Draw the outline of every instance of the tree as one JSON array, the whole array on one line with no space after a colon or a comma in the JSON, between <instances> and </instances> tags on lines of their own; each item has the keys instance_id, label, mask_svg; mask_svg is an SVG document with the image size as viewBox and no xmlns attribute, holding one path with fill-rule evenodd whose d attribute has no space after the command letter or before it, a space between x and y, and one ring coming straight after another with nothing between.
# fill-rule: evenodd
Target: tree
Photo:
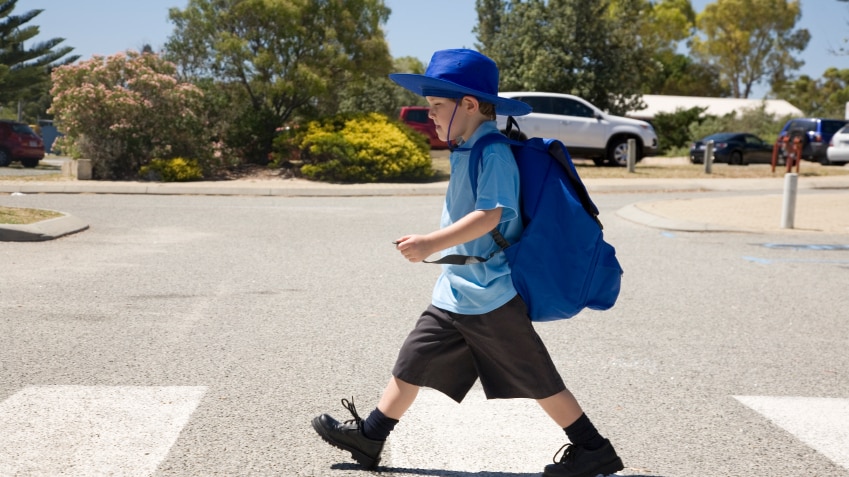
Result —
<instances>
[{"instance_id":1,"label":"tree","mask_svg":"<svg viewBox=\"0 0 849 477\"><path fill-rule=\"evenodd\" d=\"M815 117L823 117L844 118L846 105L849 100L849 69L838 69L833 67L826 69L821 79L814 79L806 75L801 75L798 79L784 83L774 90L777 95L798 107L808 116Z\"/></svg>"},{"instance_id":2,"label":"tree","mask_svg":"<svg viewBox=\"0 0 849 477\"><path fill-rule=\"evenodd\" d=\"M526 0L475 0L479 22L475 30L478 42L477 49L495 60L501 70L501 90L540 90L575 94L589 100L600 108L618 115L637 108L641 105L638 95L648 57L639 42L640 19L647 2L640 0Z\"/></svg>"},{"instance_id":3,"label":"tree","mask_svg":"<svg viewBox=\"0 0 849 477\"><path fill-rule=\"evenodd\" d=\"M362 81L354 81L346 83L346 87L340 89L337 94L338 112L345 113L378 112L396 119L401 106L414 105L428 105L423 97L397 85L385 75L375 77L367 78ZM392 72L404 73L423 74L426 69L420 60L414 57L407 56L394 59Z\"/></svg>"},{"instance_id":4,"label":"tree","mask_svg":"<svg viewBox=\"0 0 849 477\"><path fill-rule=\"evenodd\" d=\"M18 0L7 0L0 2L0 104L6 104L12 101L37 99L47 87L51 69L60 65L74 63L80 56L65 57L74 49L70 47L57 48L65 39L55 38L26 47L25 43L39 34L39 26L24 26L39 15L43 10L31 10L21 15L12 15Z\"/></svg>"},{"instance_id":5,"label":"tree","mask_svg":"<svg viewBox=\"0 0 849 477\"><path fill-rule=\"evenodd\" d=\"M650 3L646 0L643 7L647 13L641 18L639 34L641 45L651 57L651 61L646 65L644 83L640 91L646 94L682 95L687 96L728 96L731 89L722 84L714 69L708 65L694 60L690 56L679 53L679 46L682 42L691 38L695 27L696 16L690 0L664 0Z\"/></svg>"},{"instance_id":6,"label":"tree","mask_svg":"<svg viewBox=\"0 0 849 477\"><path fill-rule=\"evenodd\" d=\"M194 85L179 82L176 76L176 67L154 54L130 51L108 57L95 56L90 60L57 68L53 73L53 104L51 109L66 135L62 140L62 145L66 150L77 151L78 155L92 160L96 176L105 179L124 179L136 177L140 169L155 158L167 159L179 157L202 160L208 159L209 137L205 134L204 119L201 109L202 93Z\"/></svg>"},{"instance_id":7,"label":"tree","mask_svg":"<svg viewBox=\"0 0 849 477\"><path fill-rule=\"evenodd\" d=\"M245 109L235 111L243 131L227 140L243 144L243 152L253 163L266 161L276 129L294 118L295 114L310 116L338 109L340 99L334 92L372 77L386 76L391 66L391 60L381 27L390 13L381 0L190 0L184 10L170 9L169 16L176 29L165 45L166 55L179 66L181 73L192 79L214 78L217 83L238 86Z\"/></svg>"},{"instance_id":8,"label":"tree","mask_svg":"<svg viewBox=\"0 0 849 477\"><path fill-rule=\"evenodd\" d=\"M718 71L722 81L728 83L734 98L748 98L754 84L769 80L773 83L784 81L788 76L787 72L798 69L805 63L792 55L804 50L810 39L810 33L805 29L793 30L801 15L800 0L718 0L705 8L697 17L696 25L701 34L693 39L692 51L695 56L710 64Z\"/></svg>"}]
</instances>

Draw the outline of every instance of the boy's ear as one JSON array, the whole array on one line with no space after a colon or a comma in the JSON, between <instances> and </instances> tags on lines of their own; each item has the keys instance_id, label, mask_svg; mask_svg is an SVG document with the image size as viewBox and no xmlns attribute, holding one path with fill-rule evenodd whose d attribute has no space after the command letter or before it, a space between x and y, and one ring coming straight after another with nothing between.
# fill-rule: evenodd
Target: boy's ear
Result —
<instances>
[{"instance_id":1,"label":"boy's ear","mask_svg":"<svg viewBox=\"0 0 849 477\"><path fill-rule=\"evenodd\" d=\"M479 110L479 101L473 96L464 96L461 100L461 107L466 111L471 113L475 112Z\"/></svg>"}]
</instances>

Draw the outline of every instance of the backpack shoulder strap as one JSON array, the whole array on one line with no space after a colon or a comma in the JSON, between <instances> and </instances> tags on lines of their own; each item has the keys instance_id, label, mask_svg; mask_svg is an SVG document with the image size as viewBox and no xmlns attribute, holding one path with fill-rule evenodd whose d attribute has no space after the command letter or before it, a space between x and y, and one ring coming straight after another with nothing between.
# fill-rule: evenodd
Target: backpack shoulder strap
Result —
<instances>
[{"instance_id":1,"label":"backpack shoulder strap","mask_svg":"<svg viewBox=\"0 0 849 477\"><path fill-rule=\"evenodd\" d=\"M506 143L512 145L520 145L523 143L508 138L499 132L493 132L478 138L471 150L469 158L469 174L472 193L476 196L478 177L482 163L483 153L483 149L488 146L495 143ZM490 232L499 248L487 257L461 255L457 254L447 255L432 261L425 260L424 263L437 264L466 265L485 262L501 251L506 248L509 244L496 228Z\"/></svg>"},{"instance_id":2,"label":"backpack shoulder strap","mask_svg":"<svg viewBox=\"0 0 849 477\"><path fill-rule=\"evenodd\" d=\"M579 177L567 153L564 145L558 140L549 140L548 149L549 154L557 160L564 170L570 182L574 188L583 207L595 222L603 229L603 225L598 217L599 213L597 206L593 203L585 186Z\"/></svg>"}]
</instances>

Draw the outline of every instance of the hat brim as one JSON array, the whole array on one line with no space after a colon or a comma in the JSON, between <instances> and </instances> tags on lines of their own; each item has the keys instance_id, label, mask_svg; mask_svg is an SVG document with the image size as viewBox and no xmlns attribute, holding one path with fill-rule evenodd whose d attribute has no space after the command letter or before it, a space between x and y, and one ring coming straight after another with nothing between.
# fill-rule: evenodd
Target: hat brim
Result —
<instances>
[{"instance_id":1,"label":"hat brim","mask_svg":"<svg viewBox=\"0 0 849 477\"><path fill-rule=\"evenodd\" d=\"M468 95L473 96L481 101L493 104L496 110L496 114L502 115L519 116L526 115L532 112L532 107L521 101L480 92L449 81L418 74L397 73L388 75L390 79L404 88L420 96L436 96L457 98Z\"/></svg>"}]
</instances>

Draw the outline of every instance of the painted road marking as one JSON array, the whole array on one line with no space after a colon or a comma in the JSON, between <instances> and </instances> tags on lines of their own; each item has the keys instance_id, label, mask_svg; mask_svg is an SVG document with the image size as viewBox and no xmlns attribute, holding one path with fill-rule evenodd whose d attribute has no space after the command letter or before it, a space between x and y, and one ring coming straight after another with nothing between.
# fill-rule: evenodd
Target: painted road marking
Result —
<instances>
[{"instance_id":1,"label":"painted road marking","mask_svg":"<svg viewBox=\"0 0 849 477\"><path fill-rule=\"evenodd\" d=\"M166 456L205 393L206 387L60 386L30 386L16 393L0 404L0 475L53 476L150 476Z\"/></svg>"},{"instance_id":2,"label":"painted road marking","mask_svg":"<svg viewBox=\"0 0 849 477\"><path fill-rule=\"evenodd\" d=\"M476 388L471 391L460 405L438 392L430 389L422 389L413 405L404 416L387 442L389 450L381 465L394 469L412 469L432 471L438 476L440 471L463 472L474 474L487 472L540 474L545 465L552 462L552 457L559 447L568 442L564 433L545 413L535 401L525 399L495 400L487 401L482 390Z\"/></svg>"},{"instance_id":3,"label":"painted road marking","mask_svg":"<svg viewBox=\"0 0 849 477\"><path fill-rule=\"evenodd\" d=\"M769 265L773 263L801 263L824 264L849 264L849 260L834 260L812 259L770 259L747 256L743 256L742 258L747 261Z\"/></svg>"},{"instance_id":4,"label":"painted road marking","mask_svg":"<svg viewBox=\"0 0 849 477\"><path fill-rule=\"evenodd\" d=\"M768 419L843 468L849 469L849 399L830 398L753 396L733 396L740 402L764 416Z\"/></svg>"},{"instance_id":5,"label":"painted road marking","mask_svg":"<svg viewBox=\"0 0 849 477\"><path fill-rule=\"evenodd\" d=\"M790 244L768 243L764 243L763 246L767 248L800 250L831 251L842 251L849 250L849 245L839 244Z\"/></svg>"}]
</instances>

